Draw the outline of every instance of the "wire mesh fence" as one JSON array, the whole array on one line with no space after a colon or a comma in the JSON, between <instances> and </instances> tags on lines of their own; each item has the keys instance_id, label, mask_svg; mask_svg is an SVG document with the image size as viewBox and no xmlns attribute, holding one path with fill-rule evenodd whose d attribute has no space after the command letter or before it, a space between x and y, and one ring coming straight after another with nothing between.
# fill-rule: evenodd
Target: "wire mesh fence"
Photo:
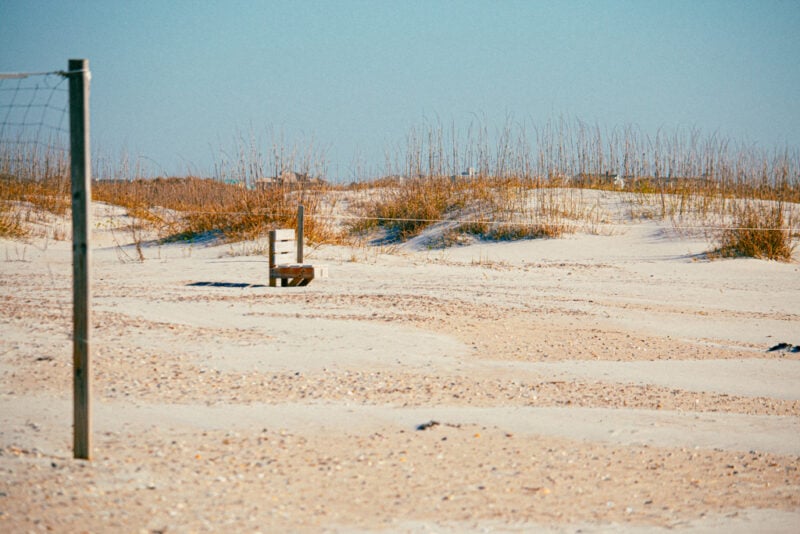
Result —
<instances>
[{"instance_id":1,"label":"wire mesh fence","mask_svg":"<svg viewBox=\"0 0 800 534\"><path fill-rule=\"evenodd\" d=\"M51 212L63 214L70 206L72 223L72 290L73 318L72 322L73 366L73 448L75 458L91 459L91 365L90 334L91 330L90 249L89 230L91 223L91 178L89 112L89 79L88 60L71 59L67 71L15 73L0 74L0 237L24 233L24 223L19 204L24 203L42 207Z\"/></svg>"},{"instance_id":2,"label":"wire mesh fence","mask_svg":"<svg viewBox=\"0 0 800 534\"><path fill-rule=\"evenodd\" d=\"M24 180L49 178L59 173L66 174L69 145L68 82L64 72L0 74L0 174Z\"/></svg>"}]
</instances>

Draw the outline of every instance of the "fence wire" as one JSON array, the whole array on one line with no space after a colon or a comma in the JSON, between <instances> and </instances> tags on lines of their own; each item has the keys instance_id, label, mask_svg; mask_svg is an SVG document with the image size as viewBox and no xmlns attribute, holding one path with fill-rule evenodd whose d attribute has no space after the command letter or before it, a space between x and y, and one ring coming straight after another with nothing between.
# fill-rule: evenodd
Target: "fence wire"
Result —
<instances>
[{"instance_id":1,"label":"fence wire","mask_svg":"<svg viewBox=\"0 0 800 534\"><path fill-rule=\"evenodd\" d=\"M381 223L398 222L422 223L429 224L450 223L459 225L480 224L499 226L532 227L543 222L548 222L548 219L522 221L487 219L419 218L383 217L371 216L318 214L305 208L306 217L326 221L373 221ZM673 223L668 226L676 230L731 230L754 231L794 231L795 227L745 227L736 225L680 224ZM175 214L180 217L188 215L223 215L240 216L269 215L270 212L261 213L250 211L217 211L195 210L175 210ZM635 220L611 222L595 221L586 221L566 219L560 221L567 224L572 223L595 227L630 227L637 224Z\"/></svg>"},{"instance_id":2,"label":"fence wire","mask_svg":"<svg viewBox=\"0 0 800 534\"><path fill-rule=\"evenodd\" d=\"M65 71L37 73L20 73L0 74L0 172L11 174L22 172L27 175L33 169L63 161L69 151L68 83Z\"/></svg>"}]
</instances>

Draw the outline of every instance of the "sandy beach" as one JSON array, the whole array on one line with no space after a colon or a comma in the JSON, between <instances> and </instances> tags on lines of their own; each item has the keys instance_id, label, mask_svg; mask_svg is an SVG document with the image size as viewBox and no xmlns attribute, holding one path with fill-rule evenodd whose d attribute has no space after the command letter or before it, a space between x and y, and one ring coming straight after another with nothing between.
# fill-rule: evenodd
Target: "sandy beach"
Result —
<instances>
[{"instance_id":1,"label":"sandy beach","mask_svg":"<svg viewBox=\"0 0 800 534\"><path fill-rule=\"evenodd\" d=\"M240 253L259 244L147 243L140 262L125 234L102 222L120 213L98 204L93 245L93 460L72 460L71 243L42 238L0 242L0 530L6 532L662 532L797 532L800 524L800 352L767 350L780 342L800 346L800 263L746 259L706 260L707 241L676 234L667 222L642 220L600 235L578 233L561 239L487 243L430 250L421 239L391 247L324 246L306 249L307 262L329 265L330 276L300 288L268 288L266 257Z\"/></svg>"}]
</instances>

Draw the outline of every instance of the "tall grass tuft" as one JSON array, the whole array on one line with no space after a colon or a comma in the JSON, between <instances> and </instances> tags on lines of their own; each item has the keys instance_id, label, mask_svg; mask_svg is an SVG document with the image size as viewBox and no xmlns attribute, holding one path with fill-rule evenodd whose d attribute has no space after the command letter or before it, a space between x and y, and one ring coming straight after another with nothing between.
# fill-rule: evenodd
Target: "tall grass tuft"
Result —
<instances>
[{"instance_id":1,"label":"tall grass tuft","mask_svg":"<svg viewBox=\"0 0 800 534\"><path fill-rule=\"evenodd\" d=\"M446 213L459 205L451 180L443 177L424 177L400 181L378 188L374 188L368 198L359 205L361 218L350 226L351 233L359 233L378 227L386 228L391 240L397 239L403 241L417 235L420 231L434 222L443 219Z\"/></svg>"},{"instance_id":2,"label":"tall grass tuft","mask_svg":"<svg viewBox=\"0 0 800 534\"><path fill-rule=\"evenodd\" d=\"M0 148L0 236L16 238L23 237L29 234L30 223L41 219L42 212L63 215L70 210L70 190L68 157L65 152L44 145L24 144L11 145L3 144Z\"/></svg>"},{"instance_id":3,"label":"tall grass tuft","mask_svg":"<svg viewBox=\"0 0 800 534\"><path fill-rule=\"evenodd\" d=\"M160 237L166 242L212 238L216 238L226 242L233 242L257 238L274 228L293 228L296 223L297 206L302 202L310 215L305 219L305 237L312 243L328 242L335 234L324 220L315 218L313 214L321 212L320 202L325 190L324 186L292 187L275 186L253 189L248 189L239 184L228 184L215 180L190 177L186 178L162 178L127 181L100 181L95 184L93 194L95 199L128 208L129 215L148 222Z\"/></svg>"},{"instance_id":4,"label":"tall grass tuft","mask_svg":"<svg viewBox=\"0 0 800 534\"><path fill-rule=\"evenodd\" d=\"M252 134L249 138L238 136L232 150L224 153L215 161L215 178L179 177L147 179L130 179L127 165L122 166L122 179L97 181L93 194L95 199L126 207L130 215L146 222L166 242L214 238L227 243L254 239L265 235L273 228L293 228L296 224L297 206L303 204L306 209L304 231L306 239L313 244L335 241L339 236L325 216L328 209L326 202L329 186L324 182L315 178L324 172L324 158L313 148L286 147L281 143L274 143L265 155L260 143ZM283 179L291 175L293 180ZM294 180L301 175L303 180Z\"/></svg>"},{"instance_id":5,"label":"tall grass tuft","mask_svg":"<svg viewBox=\"0 0 800 534\"><path fill-rule=\"evenodd\" d=\"M786 219L783 202L779 202L767 204L763 203L747 202L735 209L734 221L731 227L722 230L717 237L718 247L710 256L731 257L750 257L790 262L795 246L793 242L791 221Z\"/></svg>"}]
</instances>

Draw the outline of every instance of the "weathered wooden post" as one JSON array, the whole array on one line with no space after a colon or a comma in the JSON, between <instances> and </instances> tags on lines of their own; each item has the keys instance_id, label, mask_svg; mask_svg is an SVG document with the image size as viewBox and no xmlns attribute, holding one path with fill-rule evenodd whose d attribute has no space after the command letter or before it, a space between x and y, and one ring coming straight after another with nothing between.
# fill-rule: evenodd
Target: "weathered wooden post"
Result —
<instances>
[{"instance_id":1,"label":"weathered wooden post","mask_svg":"<svg viewBox=\"0 0 800 534\"><path fill-rule=\"evenodd\" d=\"M296 261L299 265L303 263L304 253L303 247L304 235L304 207L302 204L298 206L297 219L297 233L296 237L297 241L297 252Z\"/></svg>"},{"instance_id":2,"label":"weathered wooden post","mask_svg":"<svg viewBox=\"0 0 800 534\"><path fill-rule=\"evenodd\" d=\"M276 265L275 256L276 258L276 252L277 230L270 230L269 235L269 260L268 269L269 287L277 287L277 279L272 276L272 272Z\"/></svg>"},{"instance_id":3,"label":"weathered wooden post","mask_svg":"<svg viewBox=\"0 0 800 534\"><path fill-rule=\"evenodd\" d=\"M90 245L89 241L91 190L89 95L90 75L88 59L71 59L68 63L70 125L73 259L73 365L74 373L73 388L74 400L73 409L74 431L73 436L74 458L91 460L91 367L90 332L91 328L90 297Z\"/></svg>"}]
</instances>

